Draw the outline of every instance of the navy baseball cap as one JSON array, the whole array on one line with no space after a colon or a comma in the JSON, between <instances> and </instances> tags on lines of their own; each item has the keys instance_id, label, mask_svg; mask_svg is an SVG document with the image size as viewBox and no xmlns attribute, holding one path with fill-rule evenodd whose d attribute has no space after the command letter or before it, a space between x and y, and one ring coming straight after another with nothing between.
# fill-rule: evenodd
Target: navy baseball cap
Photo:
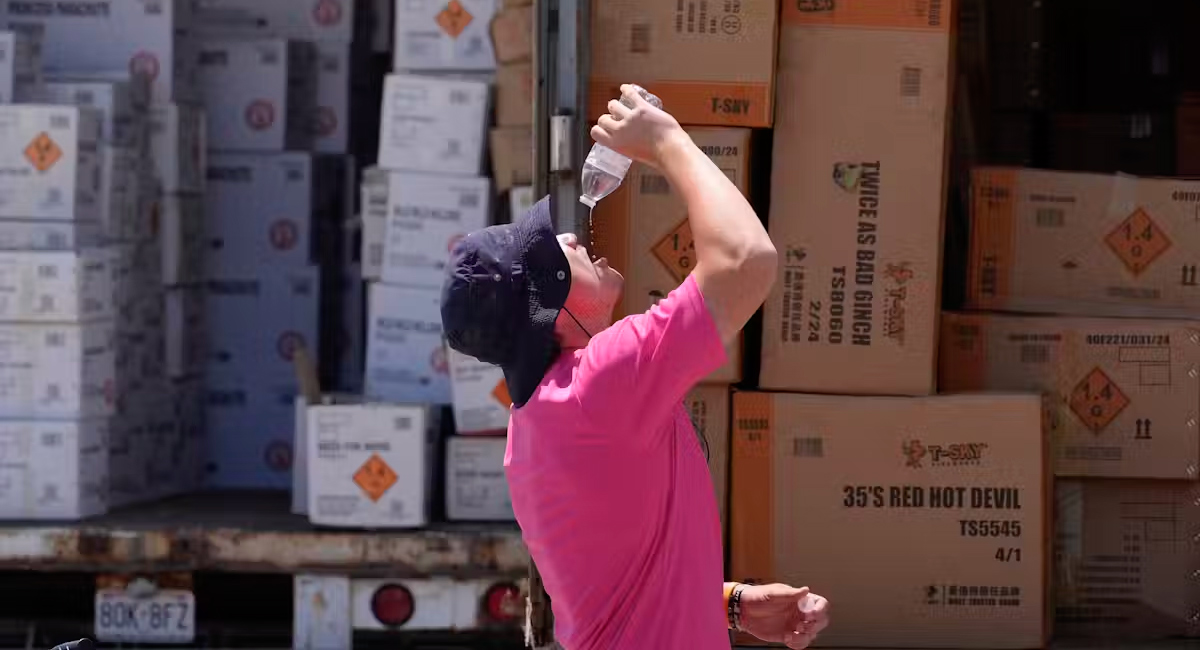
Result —
<instances>
[{"instance_id":1,"label":"navy baseball cap","mask_svg":"<svg viewBox=\"0 0 1200 650\"><path fill-rule=\"evenodd\" d=\"M570 266L558 240L549 210L549 197L544 197L515 223L494 226L471 233L457 243L452 251L442 292L441 309L443 328L448 344L456 351L502 367L513 404L520 408L530 399L561 350L555 334L555 323L567 299L571 282Z\"/></svg>"}]
</instances>

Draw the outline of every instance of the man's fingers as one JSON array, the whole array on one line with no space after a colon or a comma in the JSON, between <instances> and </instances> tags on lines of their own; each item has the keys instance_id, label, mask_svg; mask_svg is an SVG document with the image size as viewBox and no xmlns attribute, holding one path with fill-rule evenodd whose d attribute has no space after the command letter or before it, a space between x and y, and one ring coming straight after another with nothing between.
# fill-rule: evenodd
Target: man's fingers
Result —
<instances>
[{"instance_id":1,"label":"man's fingers","mask_svg":"<svg viewBox=\"0 0 1200 650\"><path fill-rule=\"evenodd\" d=\"M615 100L610 100L607 107L609 114L619 121L629 116L633 112L630 108L626 106L620 101L613 99Z\"/></svg>"},{"instance_id":2,"label":"man's fingers","mask_svg":"<svg viewBox=\"0 0 1200 650\"><path fill-rule=\"evenodd\" d=\"M798 631L787 635L785 642L786 646L792 650L803 650L811 645L815 641L816 633L806 633L802 631Z\"/></svg>"},{"instance_id":3,"label":"man's fingers","mask_svg":"<svg viewBox=\"0 0 1200 650\"><path fill-rule=\"evenodd\" d=\"M611 139L609 133L600 126L596 125L590 130L590 134L593 140L598 143L605 146L609 146Z\"/></svg>"},{"instance_id":4,"label":"man's fingers","mask_svg":"<svg viewBox=\"0 0 1200 650\"><path fill-rule=\"evenodd\" d=\"M626 104L638 108L643 108L651 106L633 86L629 84L621 85L621 92Z\"/></svg>"}]
</instances>

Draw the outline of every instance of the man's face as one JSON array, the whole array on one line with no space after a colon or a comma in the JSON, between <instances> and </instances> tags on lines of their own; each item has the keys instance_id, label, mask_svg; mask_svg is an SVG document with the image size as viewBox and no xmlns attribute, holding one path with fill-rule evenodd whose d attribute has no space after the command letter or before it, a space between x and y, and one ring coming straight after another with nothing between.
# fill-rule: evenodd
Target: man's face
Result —
<instances>
[{"instance_id":1,"label":"man's face","mask_svg":"<svg viewBox=\"0 0 1200 650\"><path fill-rule=\"evenodd\" d=\"M570 265L572 280L570 291L565 306L593 335L611 325L613 309L622 296L624 279L620 273L610 267L605 257L593 261L587 249L581 245L574 234L562 234L557 238Z\"/></svg>"}]
</instances>

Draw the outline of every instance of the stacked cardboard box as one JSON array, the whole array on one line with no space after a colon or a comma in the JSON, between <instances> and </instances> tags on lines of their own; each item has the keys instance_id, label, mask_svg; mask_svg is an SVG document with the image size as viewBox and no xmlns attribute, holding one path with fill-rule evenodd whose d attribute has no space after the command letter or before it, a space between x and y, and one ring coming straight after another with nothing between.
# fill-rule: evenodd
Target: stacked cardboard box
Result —
<instances>
[{"instance_id":1,"label":"stacked cardboard box","mask_svg":"<svg viewBox=\"0 0 1200 650\"><path fill-rule=\"evenodd\" d=\"M869 4L820 2L784 3L780 28L769 230L780 256L779 277L764 310L760 387L770 391L734 394L730 518L731 580L805 584L835 604L835 623L819 637L829 647L1040 648L1050 633L1047 617L1048 506L1040 399L1035 394L934 396L953 43L957 3L891 0ZM1004 638L981 632L1004 624Z\"/></svg>"},{"instance_id":2,"label":"stacked cardboard box","mask_svg":"<svg viewBox=\"0 0 1200 650\"><path fill-rule=\"evenodd\" d=\"M342 363L354 363L353 345L330 345L331 337L349 343L358 327L341 322L342 288L350 272L340 244L350 214L348 194L355 163L345 155L349 145L350 56L353 49L353 2L321 2L315 11L296 11L295 3L272 0L204 0L195 3L198 78L207 113L207 139L204 274L210 347L206 371L209 486L288 488L292 483L294 402L298 387L292 362L295 351L302 348L335 378Z\"/></svg>"},{"instance_id":3,"label":"stacked cardboard box","mask_svg":"<svg viewBox=\"0 0 1200 650\"><path fill-rule=\"evenodd\" d=\"M1101 638L1122 637L1157 638L1197 634L1195 614L1200 603L1200 585L1193 579L1200 566L1196 535L1200 442L1196 417L1200 321L1178 320L1196 316L1198 294L1194 292L1195 207L1200 189L1195 181L1009 168L976 168L971 190L972 240L966 305L978 312L944 315L941 375L944 390L1029 388L1046 393L1058 501L1057 618L1063 633Z\"/></svg>"}]
</instances>

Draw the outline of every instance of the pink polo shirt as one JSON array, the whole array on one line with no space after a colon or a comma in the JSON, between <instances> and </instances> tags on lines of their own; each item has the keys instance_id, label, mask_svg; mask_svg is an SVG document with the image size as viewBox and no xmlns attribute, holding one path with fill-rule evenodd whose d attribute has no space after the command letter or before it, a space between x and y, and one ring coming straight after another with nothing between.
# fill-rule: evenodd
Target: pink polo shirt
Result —
<instances>
[{"instance_id":1,"label":"pink polo shirt","mask_svg":"<svg viewBox=\"0 0 1200 650\"><path fill-rule=\"evenodd\" d=\"M556 639L568 650L674 649L699 650L730 649L722 598L723 560L718 509L706 459L682 402L693 385L726 362L724 347L697 284L691 277L647 313L626 318L594 337L585 349L563 352L529 402L511 414L505 463L514 510L527 546L542 575L556 620Z\"/></svg>"}]
</instances>

